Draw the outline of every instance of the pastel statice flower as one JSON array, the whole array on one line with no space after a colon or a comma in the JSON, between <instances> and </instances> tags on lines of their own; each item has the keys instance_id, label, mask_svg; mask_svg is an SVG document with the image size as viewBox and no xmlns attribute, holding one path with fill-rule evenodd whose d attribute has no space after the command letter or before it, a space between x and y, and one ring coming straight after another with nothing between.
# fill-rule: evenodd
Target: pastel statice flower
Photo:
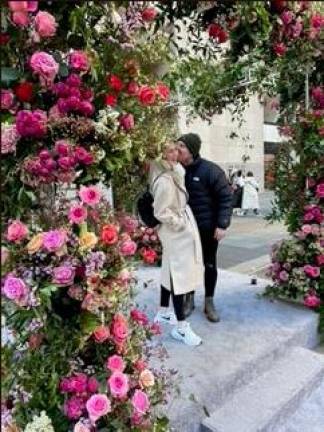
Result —
<instances>
[{"instance_id":1,"label":"pastel statice flower","mask_svg":"<svg viewBox=\"0 0 324 432\"><path fill-rule=\"evenodd\" d=\"M110 412L111 412L111 404L108 398L105 394L96 394L92 396L87 400L86 404L86 408L88 413L91 420L91 421L95 422L100 418L106 415Z\"/></svg>"},{"instance_id":2,"label":"pastel statice flower","mask_svg":"<svg viewBox=\"0 0 324 432\"><path fill-rule=\"evenodd\" d=\"M140 390L135 390L135 392L131 400L133 406L136 412L140 414L145 414L149 409L150 405L148 397L146 393Z\"/></svg>"},{"instance_id":3,"label":"pastel statice flower","mask_svg":"<svg viewBox=\"0 0 324 432\"><path fill-rule=\"evenodd\" d=\"M75 204L77 205L74 205L70 208L68 216L70 223L79 224L83 223L86 220L87 216L87 209L81 205Z\"/></svg>"},{"instance_id":4,"label":"pastel statice flower","mask_svg":"<svg viewBox=\"0 0 324 432\"><path fill-rule=\"evenodd\" d=\"M22 240L26 238L28 234L28 229L26 225L24 224L19 220L15 220L9 224L6 235L6 237L8 241L18 243Z\"/></svg>"},{"instance_id":5,"label":"pastel statice flower","mask_svg":"<svg viewBox=\"0 0 324 432\"><path fill-rule=\"evenodd\" d=\"M45 111L39 110L32 111L26 110L22 110L17 113L16 119L16 124L17 132L23 137L38 138L42 138L46 134L47 130L47 116Z\"/></svg>"},{"instance_id":6,"label":"pastel statice flower","mask_svg":"<svg viewBox=\"0 0 324 432\"><path fill-rule=\"evenodd\" d=\"M97 186L82 186L79 191L79 196L82 202L90 206L95 206L99 203L102 196L102 194L100 190Z\"/></svg>"},{"instance_id":7,"label":"pastel statice flower","mask_svg":"<svg viewBox=\"0 0 324 432\"><path fill-rule=\"evenodd\" d=\"M16 125L12 124L14 125L3 124L1 128L1 154L15 153L16 149L16 145L18 141L19 137L18 131L17 130Z\"/></svg>"},{"instance_id":8,"label":"pastel statice flower","mask_svg":"<svg viewBox=\"0 0 324 432\"><path fill-rule=\"evenodd\" d=\"M123 373L119 371L115 371L108 380L110 391L113 397L120 399L123 399L127 394L129 390L129 387L128 376Z\"/></svg>"},{"instance_id":9,"label":"pastel statice flower","mask_svg":"<svg viewBox=\"0 0 324 432\"><path fill-rule=\"evenodd\" d=\"M60 250L64 245L66 241L66 232L63 230L50 230L52 231L44 232L43 235L43 247L49 252L56 252Z\"/></svg>"}]
</instances>

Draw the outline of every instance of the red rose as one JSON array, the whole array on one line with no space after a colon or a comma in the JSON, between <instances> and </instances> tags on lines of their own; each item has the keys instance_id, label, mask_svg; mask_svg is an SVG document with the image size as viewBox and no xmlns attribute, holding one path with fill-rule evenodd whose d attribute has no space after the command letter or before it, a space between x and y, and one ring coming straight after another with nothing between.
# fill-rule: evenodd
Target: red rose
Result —
<instances>
[{"instance_id":1,"label":"red rose","mask_svg":"<svg viewBox=\"0 0 324 432\"><path fill-rule=\"evenodd\" d=\"M117 102L117 97L115 95L111 94L107 94L105 97L105 104L112 107L116 106Z\"/></svg>"},{"instance_id":2,"label":"red rose","mask_svg":"<svg viewBox=\"0 0 324 432\"><path fill-rule=\"evenodd\" d=\"M139 88L138 84L134 81L132 81L128 84L127 89L127 93L130 95L137 95Z\"/></svg>"},{"instance_id":3,"label":"red rose","mask_svg":"<svg viewBox=\"0 0 324 432\"><path fill-rule=\"evenodd\" d=\"M104 326L100 326L96 327L93 333L94 338L96 342L101 343L102 343L107 340L110 336L110 332L108 327Z\"/></svg>"},{"instance_id":4,"label":"red rose","mask_svg":"<svg viewBox=\"0 0 324 432\"><path fill-rule=\"evenodd\" d=\"M219 43L223 43L227 41L229 36L228 35L228 34L220 25L213 23L211 24L210 24L208 28L208 32L210 37L215 39Z\"/></svg>"},{"instance_id":5,"label":"red rose","mask_svg":"<svg viewBox=\"0 0 324 432\"><path fill-rule=\"evenodd\" d=\"M275 43L273 47L274 52L279 56L283 56L286 53L287 49L286 45L283 43Z\"/></svg>"},{"instance_id":6,"label":"red rose","mask_svg":"<svg viewBox=\"0 0 324 432\"><path fill-rule=\"evenodd\" d=\"M10 36L8 34L2 33L0 35L0 45L5 45L9 42L10 38Z\"/></svg>"},{"instance_id":7,"label":"red rose","mask_svg":"<svg viewBox=\"0 0 324 432\"><path fill-rule=\"evenodd\" d=\"M143 251L142 249L141 254L145 263L149 264L153 264L156 260L157 258L157 254L153 249L149 248L143 248Z\"/></svg>"},{"instance_id":8,"label":"red rose","mask_svg":"<svg viewBox=\"0 0 324 432\"><path fill-rule=\"evenodd\" d=\"M151 87L144 85L145 86L141 86L138 93L138 99L141 104L145 106L149 105L153 105L155 102L156 96L155 92Z\"/></svg>"},{"instance_id":9,"label":"red rose","mask_svg":"<svg viewBox=\"0 0 324 432\"><path fill-rule=\"evenodd\" d=\"M158 83L156 87L156 92L158 96L159 96L162 101L166 101L169 99L170 93L169 87L163 84L164 83Z\"/></svg>"},{"instance_id":10,"label":"red rose","mask_svg":"<svg viewBox=\"0 0 324 432\"><path fill-rule=\"evenodd\" d=\"M282 12L285 8L287 5L287 1L283 0L272 0L271 3L271 5L276 12Z\"/></svg>"},{"instance_id":11,"label":"red rose","mask_svg":"<svg viewBox=\"0 0 324 432\"><path fill-rule=\"evenodd\" d=\"M14 91L18 99L22 102L29 102L32 100L33 94L33 87L32 83L28 82L24 82L19 84L14 88Z\"/></svg>"},{"instance_id":12,"label":"red rose","mask_svg":"<svg viewBox=\"0 0 324 432\"><path fill-rule=\"evenodd\" d=\"M124 85L121 79L117 76L112 74L112 75L109 76L107 80L109 86L114 90L118 92L120 92L123 88Z\"/></svg>"},{"instance_id":13,"label":"red rose","mask_svg":"<svg viewBox=\"0 0 324 432\"><path fill-rule=\"evenodd\" d=\"M115 226L111 224L106 224L108 225L103 226L101 234L101 240L104 244L108 245L112 245L117 243L118 239L118 232L116 226Z\"/></svg>"},{"instance_id":14,"label":"red rose","mask_svg":"<svg viewBox=\"0 0 324 432\"><path fill-rule=\"evenodd\" d=\"M150 22L154 21L154 20L156 17L158 12L157 11L154 7L148 7L142 11L142 17L143 21Z\"/></svg>"}]
</instances>

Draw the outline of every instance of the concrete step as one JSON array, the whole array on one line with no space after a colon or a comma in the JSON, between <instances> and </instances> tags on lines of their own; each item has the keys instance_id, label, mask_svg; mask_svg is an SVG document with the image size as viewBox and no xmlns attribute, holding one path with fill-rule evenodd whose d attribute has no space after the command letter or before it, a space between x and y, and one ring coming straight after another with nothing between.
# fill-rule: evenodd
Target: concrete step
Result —
<instances>
[{"instance_id":1,"label":"concrete step","mask_svg":"<svg viewBox=\"0 0 324 432\"><path fill-rule=\"evenodd\" d=\"M305 399L324 379L324 357L300 346L289 350L287 354L275 363L272 368L234 394L222 406L203 421L201 429L202 432L273 432L291 416Z\"/></svg>"},{"instance_id":2,"label":"concrete step","mask_svg":"<svg viewBox=\"0 0 324 432\"><path fill-rule=\"evenodd\" d=\"M216 410L223 404L238 390L271 368L275 362L286 354L289 349L298 346L313 348L317 343L318 315L301 307L280 302L273 302L256 296L262 293L267 282L260 280L257 286L251 286L249 276L220 270L215 302L221 317L221 322L217 324L209 323L202 312L204 294L202 290L196 292L196 308L189 320L193 328L203 339L203 344L196 348L188 347L173 340L170 336L170 327L164 326L161 341L169 353L167 366L179 371L181 377L180 388L181 393L171 401L168 411L175 432L196 432L200 430L200 425L206 416ZM141 307L147 304L147 312L150 317L154 316L159 300L159 269L148 268L139 270L139 279L137 301Z\"/></svg>"}]
</instances>

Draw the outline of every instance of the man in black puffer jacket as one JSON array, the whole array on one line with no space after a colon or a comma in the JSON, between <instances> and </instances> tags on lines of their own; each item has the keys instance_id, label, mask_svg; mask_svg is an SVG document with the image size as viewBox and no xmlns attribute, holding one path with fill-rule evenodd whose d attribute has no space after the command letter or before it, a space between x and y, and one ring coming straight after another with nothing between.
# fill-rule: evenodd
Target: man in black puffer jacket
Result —
<instances>
[{"instance_id":1,"label":"man in black puffer jacket","mask_svg":"<svg viewBox=\"0 0 324 432\"><path fill-rule=\"evenodd\" d=\"M196 219L201 238L205 271L205 312L208 319L213 322L219 322L219 317L215 308L213 300L217 279L217 255L218 243L225 235L225 231L230 225L232 213L232 192L224 172L219 166L212 162L201 158L199 154L201 146L201 140L199 136L192 133L181 136L178 140L179 156L179 160L186 169L186 186L189 196L189 204L193 212ZM186 303L185 312L188 317L194 308L194 300L193 293L187 296Z\"/></svg>"}]
</instances>

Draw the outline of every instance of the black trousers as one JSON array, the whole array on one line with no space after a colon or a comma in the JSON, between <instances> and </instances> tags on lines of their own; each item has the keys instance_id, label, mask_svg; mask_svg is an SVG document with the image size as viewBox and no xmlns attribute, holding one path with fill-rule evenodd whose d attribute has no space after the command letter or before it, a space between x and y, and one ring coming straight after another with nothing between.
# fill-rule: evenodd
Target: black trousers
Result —
<instances>
[{"instance_id":1,"label":"black trousers","mask_svg":"<svg viewBox=\"0 0 324 432\"><path fill-rule=\"evenodd\" d=\"M174 307L174 310L176 317L178 321L182 321L185 320L184 311L184 295L175 295L174 293L172 283L171 285L171 292L161 285L161 297L160 306L163 307L169 307L170 299L171 294L172 296L173 303Z\"/></svg>"},{"instance_id":2,"label":"black trousers","mask_svg":"<svg viewBox=\"0 0 324 432\"><path fill-rule=\"evenodd\" d=\"M218 241L214 237L214 231L207 231L199 230L201 241L202 247L203 259L205 270L205 297L213 297L215 292L218 274L217 267L217 259Z\"/></svg>"}]
</instances>

